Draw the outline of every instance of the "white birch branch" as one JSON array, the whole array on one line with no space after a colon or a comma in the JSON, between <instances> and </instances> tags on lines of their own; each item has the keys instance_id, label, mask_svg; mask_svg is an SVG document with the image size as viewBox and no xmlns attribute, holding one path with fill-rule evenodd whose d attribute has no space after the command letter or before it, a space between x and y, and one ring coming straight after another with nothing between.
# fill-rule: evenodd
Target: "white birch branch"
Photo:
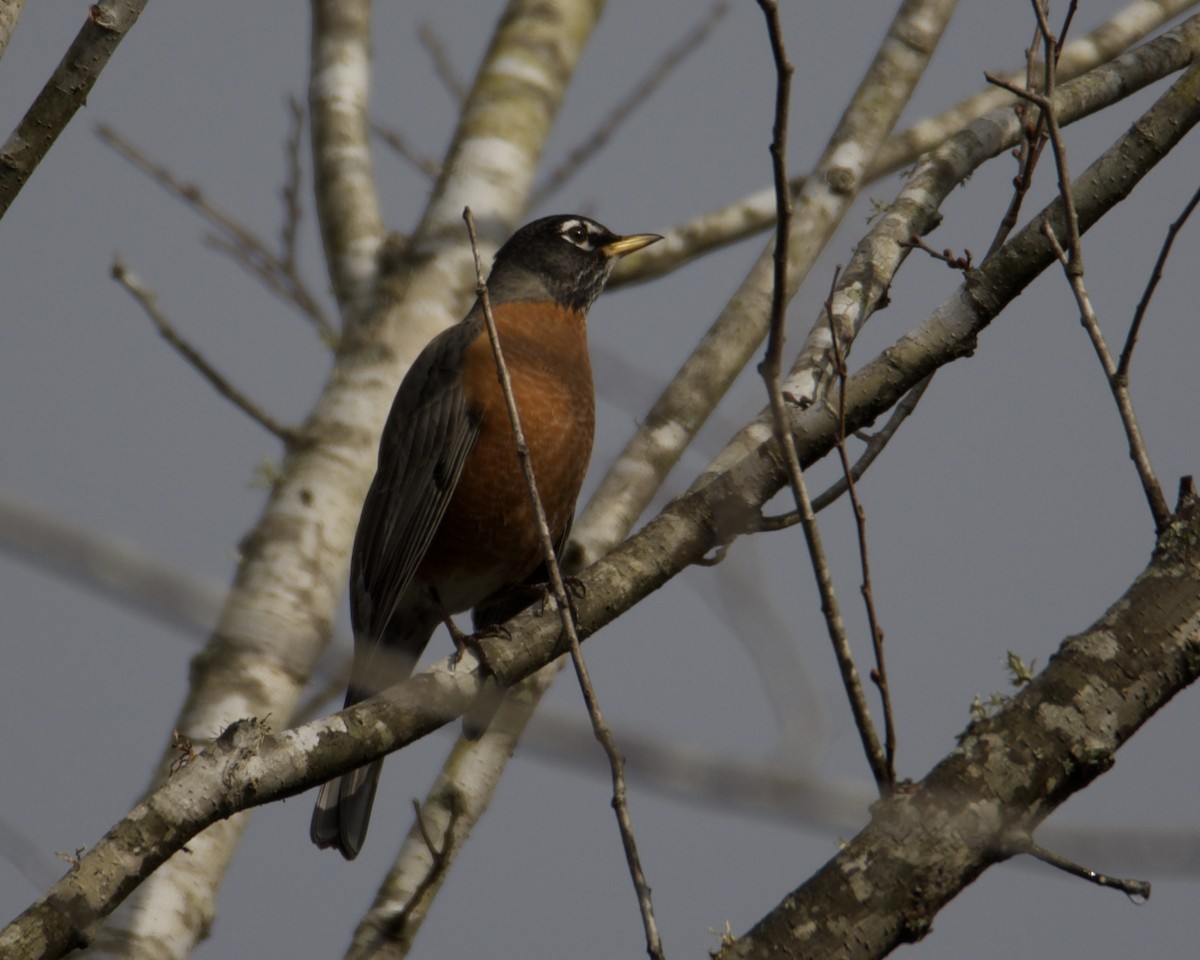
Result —
<instances>
[{"instance_id":1,"label":"white birch branch","mask_svg":"<svg viewBox=\"0 0 1200 960\"><path fill-rule=\"evenodd\" d=\"M375 290L377 256L384 232L371 157L368 120L370 52L370 0L313 0L308 99L310 116L316 209L331 285L344 323L367 309Z\"/></svg>"}]
</instances>

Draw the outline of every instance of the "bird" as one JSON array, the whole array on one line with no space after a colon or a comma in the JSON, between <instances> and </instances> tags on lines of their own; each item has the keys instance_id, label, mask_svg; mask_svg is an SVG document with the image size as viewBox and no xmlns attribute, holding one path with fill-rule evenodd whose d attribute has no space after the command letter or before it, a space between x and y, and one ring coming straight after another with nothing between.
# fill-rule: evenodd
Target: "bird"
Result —
<instances>
[{"instance_id":1,"label":"bird","mask_svg":"<svg viewBox=\"0 0 1200 960\"><path fill-rule=\"evenodd\" d=\"M416 358L397 391L381 437L376 472L364 502L351 554L350 599L354 654L346 708L409 677L437 627L443 623L461 640L449 615L471 609L476 631L500 624L534 602L534 586L547 580L541 547L486 326L481 297L463 319L434 337ZM558 553L565 547L591 451L594 431L594 393L587 342L587 314L619 259L662 239L651 233L620 235L583 215L556 215L535 220L518 229L496 252L486 287L537 485ZM382 758L325 783L319 791L309 833L318 848L334 847L349 861L362 850L382 765Z\"/></svg>"}]
</instances>

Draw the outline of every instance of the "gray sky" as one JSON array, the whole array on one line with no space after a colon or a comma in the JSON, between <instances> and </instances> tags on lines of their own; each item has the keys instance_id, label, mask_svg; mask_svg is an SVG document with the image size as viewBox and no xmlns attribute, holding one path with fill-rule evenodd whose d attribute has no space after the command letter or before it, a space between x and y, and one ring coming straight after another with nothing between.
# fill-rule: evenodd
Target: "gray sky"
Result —
<instances>
[{"instance_id":1,"label":"gray sky","mask_svg":"<svg viewBox=\"0 0 1200 960\"><path fill-rule=\"evenodd\" d=\"M4 289L6 348L0 352L0 493L140 547L167 565L219 586L230 578L237 543L262 506L255 465L279 457L275 440L227 404L167 347L107 273L116 252L158 293L163 309L223 372L282 421L298 421L316 395L330 358L309 328L204 243L204 225L96 139L94 125L106 122L270 239L278 231L287 95L304 96L308 35L304 4L151 3L71 125L0 225L0 289ZM862 484L899 727L901 775L919 778L952 747L973 696L1007 689L1006 649L1043 664L1065 635L1088 627L1147 562L1153 531L1105 384L1060 275L1043 277L983 335L977 356L940 372L919 410ZM737 543L727 568L692 570L598 636L585 649L612 724L739 759L779 759L864 789L870 780L835 671L797 530ZM0 817L34 846L33 869L51 880L64 869L53 854L93 843L135 801L170 730L199 641L0 553L0 606L4 611ZM414 955L641 956L641 930L609 804L608 781L518 753L495 803L455 867ZM774 79L758 7L738 0L712 39L628 122L611 146L536 213L585 211L621 232L657 231L766 185ZM447 732L389 759L366 852L350 865L307 842L311 795L257 811L222 892L213 936L197 957L338 956L410 822L409 798L423 795L452 740ZM924 958L1194 956L1200 884L1150 863L1090 862L1096 869L1155 882L1145 907L1035 865L993 868L936 918L931 937L904 952ZM630 803L668 954L702 957L726 922L741 933L837 850L838 830L800 828L658 794L634 779ZM605 296L591 314L601 421L589 489L757 256L764 237L710 257L661 281ZM1197 222L1181 237L1134 361L1134 395L1159 476L1173 501L1178 475L1197 472ZM432 22L464 77L473 71L500 4L426 1L377 5L373 115L437 158L453 130L454 108L414 38L418 23ZM1195 831L1197 700L1183 696L1119 753L1117 767L1052 818L1051 824ZM790 162L794 173L811 165L883 32L880 3L790 5L787 38L796 69ZM1200 151L1194 134L1084 243L1090 293L1111 336L1119 342L1167 226L1195 187ZM697 16L701 4L612 0L581 67L546 155L554 166ZM1027 5L965 0L906 116L909 123L979 87L983 70L1016 67L1033 28ZM31 3L0 66L0 127L11 130L76 33L85 4ZM1013 162L997 160L951 199L931 244L983 252L1007 202ZM854 354L859 363L919 321L959 282L945 267L913 256ZM783 744L752 659L722 617L781 646L804 670L793 678L806 731L801 743ZM869 215L868 198L891 199L895 179L869 187L790 311L793 343L801 337ZM764 398L753 370L731 394L664 491L677 494ZM381 147L375 160L389 228L412 226L429 184ZM1162 85L1069 132L1077 173L1163 90ZM853 531L845 508L823 518L843 599L860 638ZM41 891L14 866L0 861L0 917L11 918ZM710 607L718 579L735 572L763 586L738 606ZM309 209L301 249L311 286L326 287ZM548 700L554 711L583 716L573 678L564 675ZM1077 33L1092 27L1119 3L1083 4ZM1036 210L1054 187L1048 158L1026 211Z\"/></svg>"}]
</instances>

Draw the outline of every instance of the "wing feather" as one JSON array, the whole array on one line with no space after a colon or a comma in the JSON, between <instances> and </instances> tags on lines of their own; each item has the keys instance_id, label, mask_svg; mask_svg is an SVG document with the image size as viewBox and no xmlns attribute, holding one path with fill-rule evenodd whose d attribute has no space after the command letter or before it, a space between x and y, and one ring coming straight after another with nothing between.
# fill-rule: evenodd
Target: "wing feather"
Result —
<instances>
[{"instance_id":1,"label":"wing feather","mask_svg":"<svg viewBox=\"0 0 1200 960\"><path fill-rule=\"evenodd\" d=\"M423 647L428 637L409 638L402 625L395 622L402 600L444 514L468 456L478 436L478 420L469 412L462 386L461 371L466 348L479 332L478 324L468 319L441 333L420 353L397 393L382 436L377 471L364 503L351 560L351 612L356 642L356 659L366 660L377 644L393 642ZM422 649L396 651L416 659Z\"/></svg>"}]
</instances>

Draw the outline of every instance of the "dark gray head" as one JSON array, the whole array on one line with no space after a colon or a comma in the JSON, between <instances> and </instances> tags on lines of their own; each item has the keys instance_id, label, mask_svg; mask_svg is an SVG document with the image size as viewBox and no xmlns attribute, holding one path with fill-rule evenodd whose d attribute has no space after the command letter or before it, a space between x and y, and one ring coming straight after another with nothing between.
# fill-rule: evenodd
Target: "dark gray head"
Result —
<instances>
[{"instance_id":1,"label":"dark gray head","mask_svg":"<svg viewBox=\"0 0 1200 960\"><path fill-rule=\"evenodd\" d=\"M567 307L586 311L602 290L617 260L662 238L654 234L617 235L599 223L581 215L556 215L535 220L516 231L497 252L488 282L489 297L498 302L549 297Z\"/></svg>"}]
</instances>

